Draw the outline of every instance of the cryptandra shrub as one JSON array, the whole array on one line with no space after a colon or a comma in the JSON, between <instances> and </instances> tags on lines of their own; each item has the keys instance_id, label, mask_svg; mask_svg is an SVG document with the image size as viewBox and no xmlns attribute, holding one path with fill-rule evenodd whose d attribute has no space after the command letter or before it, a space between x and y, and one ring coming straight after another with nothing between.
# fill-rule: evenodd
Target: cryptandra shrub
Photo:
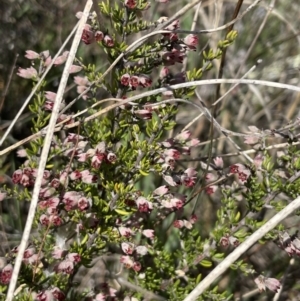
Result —
<instances>
[{"instance_id":1,"label":"cryptandra shrub","mask_svg":"<svg viewBox=\"0 0 300 301\"><path fill-rule=\"evenodd\" d=\"M208 273L252 233L262 226L266 210L280 211L288 201L298 196L300 160L299 152L293 144L296 138L273 131L261 131L253 126L245 137L245 143L254 146L258 153L248 164L224 162L220 155L209 156L196 168L185 165L194 149L200 153L200 142L190 130L180 128L177 117L185 102L195 101L195 86L172 89L173 85L199 80L213 67L212 62L221 58L224 51L237 37L237 31L229 31L224 40L219 41L217 49L203 49L201 68L179 71L178 67L188 58L188 54L204 47L196 34L179 34L179 18L169 22L164 16L153 22L143 20L143 14L150 4L144 0L111 1L99 2L101 23L94 12L90 14L81 39L86 48L97 45L99 54L111 64L123 53L107 77L103 78L103 67L89 64L88 59L76 58L70 70L79 96L75 102L86 108L79 113L67 101L62 103L58 122L64 124L54 134L42 182L32 236L24 253L15 300L37 300L41 301L60 300L120 300L124 301L149 300L182 301ZM12 174L13 188L7 187L1 193L2 200L16 199L21 202L30 201L45 137L41 134L17 153L27 160ZM231 265L232 279L236 282L251 278L261 291L267 288L275 292L280 289L280 281L263 274L263 270L246 257ZM32 133L40 133L49 121L57 93L47 90L47 80L39 87L29 108L33 114ZM49 51L37 52L28 50L25 55L32 63L30 67L18 70L18 76L32 80L35 85L53 60ZM281 225L261 239L262 244L274 241L290 255L300 255L300 242L295 235L290 236ZM6 294L18 249L16 245L1 261L0 279L2 296ZM216 286L204 292L197 300L229 300L234 292L234 287L220 288ZM213 220L210 230L202 231L208 217L201 212L197 197L201 192L202 198L211 198L216 210L210 213ZM288 140L286 150L270 155L267 149L268 139L276 136ZM144 40L133 50L127 51L129 44L147 31L161 28L165 31ZM66 51L53 62L55 66L63 65L70 54ZM160 89L156 94L145 92ZM77 13L79 20L83 14Z\"/></svg>"}]
</instances>

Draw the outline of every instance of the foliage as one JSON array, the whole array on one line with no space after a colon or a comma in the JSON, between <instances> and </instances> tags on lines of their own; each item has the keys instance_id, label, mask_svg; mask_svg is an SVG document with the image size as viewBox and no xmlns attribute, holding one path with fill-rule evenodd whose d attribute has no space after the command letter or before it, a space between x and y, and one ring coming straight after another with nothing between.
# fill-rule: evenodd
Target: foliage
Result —
<instances>
[{"instance_id":1,"label":"foliage","mask_svg":"<svg viewBox=\"0 0 300 301\"><path fill-rule=\"evenodd\" d=\"M243 134L243 143L252 147L255 154L252 159L245 155L230 161L214 153L213 135L207 157L198 159L201 164L196 168L184 163L203 150L193 132L182 128L177 118L185 108L180 99L190 103L199 97L195 87L172 89L172 85L202 79L210 73L238 38L238 32L232 29L212 47L204 46L195 34L182 35L179 31L179 19L164 27L171 32L153 36L131 52L125 51L133 41L146 31L166 22L163 17L155 21L143 21L143 14L150 8L146 0L100 1L101 25L96 13L92 13L82 35L82 45L87 48L94 45L110 64L125 53L110 75L102 80L103 72L85 56L76 59L69 73L82 73L73 78L80 101L87 109L83 115L78 117L75 107L64 109L69 101L62 103L59 121L69 125L79 120L79 125L72 130L63 128L54 135L43 178L32 236L26 250L18 280L19 290L14 300L120 300L124 301L147 300L183 300L205 276L235 248L261 227L269 218L298 196L299 187L300 153L296 145L298 141L297 122L279 129L260 129L250 125L248 134ZM253 288L256 284L260 291L278 291L281 284L277 279L283 276L284 270L271 265L276 261L288 262L288 256L300 256L300 242L296 234L286 230L286 225L282 224L271 231L253 247L258 250L253 260L249 252L233 264L228 274L235 284L225 285L218 282L196 300L229 300L236 294L239 281L250 278ZM22 204L30 201L45 137L39 136L17 152L25 161L13 173L10 185L5 184L1 192L1 201L16 200ZM49 81L45 80L39 88L29 108L32 115L32 133L38 133L48 125L57 93L48 90ZM49 50L40 53L28 50L25 57L31 61L31 67L18 69L18 75L37 83L52 60ZM15 245L0 260L0 292L4 296L7 290L18 249ZM134 102L124 103L98 117L87 121L86 117L94 114L106 106L104 98L123 100L146 91L165 87L169 89L163 93L142 97ZM191 54L202 47L201 66L192 65L191 69L178 71L177 66L189 60ZM273 262L266 260L265 268L257 258L268 248L275 248L280 255ZM271 150L275 138L285 141L285 149L275 152ZM54 63L57 68L64 64L68 56L67 50ZM80 279L90 271L98 273L97 279L88 275L86 283ZM209 219L201 208L206 204L210 204Z\"/></svg>"}]
</instances>

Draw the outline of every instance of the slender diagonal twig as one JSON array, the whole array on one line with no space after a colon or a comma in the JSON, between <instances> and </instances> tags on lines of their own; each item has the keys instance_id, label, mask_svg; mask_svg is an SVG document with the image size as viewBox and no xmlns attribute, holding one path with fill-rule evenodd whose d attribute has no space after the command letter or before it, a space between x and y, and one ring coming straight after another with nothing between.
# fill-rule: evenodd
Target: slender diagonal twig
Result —
<instances>
[{"instance_id":1,"label":"slender diagonal twig","mask_svg":"<svg viewBox=\"0 0 300 301\"><path fill-rule=\"evenodd\" d=\"M195 301L216 279L220 276L243 254L255 243L275 227L283 220L300 207L300 196L294 200L282 210L279 212L255 232L250 236L231 253L205 278L198 284L195 288L183 301Z\"/></svg>"},{"instance_id":2,"label":"slender diagonal twig","mask_svg":"<svg viewBox=\"0 0 300 301\"><path fill-rule=\"evenodd\" d=\"M76 53L88 15L92 5L92 0L88 0L85 7L83 15L78 24L78 28L73 41L68 58L65 65L60 84L58 89L57 94L52 113L49 124L48 129L40 159L38 170L33 192L32 198L26 223L21 242L15 262L14 268L10 283L8 290L6 301L12 301L14 296L14 292L17 282L19 273L23 258L24 253L30 234L34 218L39 196L39 193L50 147L56 123L59 113L59 109L61 102L63 98L63 94L66 86L69 75L69 71L75 57Z\"/></svg>"}]
</instances>

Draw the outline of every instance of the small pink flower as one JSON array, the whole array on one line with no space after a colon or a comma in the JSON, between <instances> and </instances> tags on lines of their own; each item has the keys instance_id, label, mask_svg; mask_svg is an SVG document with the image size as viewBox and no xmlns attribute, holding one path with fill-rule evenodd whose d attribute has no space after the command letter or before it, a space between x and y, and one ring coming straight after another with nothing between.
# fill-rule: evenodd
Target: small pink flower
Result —
<instances>
[{"instance_id":1,"label":"small pink flower","mask_svg":"<svg viewBox=\"0 0 300 301\"><path fill-rule=\"evenodd\" d=\"M181 220L176 220L173 222L173 226L176 228L180 228L179 229L183 227L184 226L184 222Z\"/></svg>"},{"instance_id":2,"label":"small pink flower","mask_svg":"<svg viewBox=\"0 0 300 301\"><path fill-rule=\"evenodd\" d=\"M5 285L9 284L9 282L10 282L13 270L13 266L10 264L8 264L1 270L0 275L0 283L4 284Z\"/></svg>"},{"instance_id":3,"label":"small pink flower","mask_svg":"<svg viewBox=\"0 0 300 301\"><path fill-rule=\"evenodd\" d=\"M260 139L258 136L252 135L250 136L246 136L244 140L244 143L250 145L254 145L258 143Z\"/></svg>"},{"instance_id":4,"label":"small pink flower","mask_svg":"<svg viewBox=\"0 0 300 301\"><path fill-rule=\"evenodd\" d=\"M111 163L114 163L117 159L117 157L114 153L110 152L107 154L107 161Z\"/></svg>"},{"instance_id":5,"label":"small pink flower","mask_svg":"<svg viewBox=\"0 0 300 301\"><path fill-rule=\"evenodd\" d=\"M91 44L94 40L94 32L92 30L90 25L89 24L85 24L85 27L83 31L81 39L84 43L88 45L89 44Z\"/></svg>"},{"instance_id":6,"label":"small pink flower","mask_svg":"<svg viewBox=\"0 0 300 301\"><path fill-rule=\"evenodd\" d=\"M139 77L137 76L131 76L130 79L129 83L130 81L130 86L135 88L138 87L139 83Z\"/></svg>"},{"instance_id":7,"label":"small pink flower","mask_svg":"<svg viewBox=\"0 0 300 301\"><path fill-rule=\"evenodd\" d=\"M232 246L236 247L240 244L239 240L235 237L231 236L229 236L229 242Z\"/></svg>"},{"instance_id":8,"label":"small pink flower","mask_svg":"<svg viewBox=\"0 0 300 301\"><path fill-rule=\"evenodd\" d=\"M66 255L67 251L67 250L62 249L56 246L54 246L54 250L52 252L52 257L56 259L61 259Z\"/></svg>"},{"instance_id":9,"label":"small pink flower","mask_svg":"<svg viewBox=\"0 0 300 301\"><path fill-rule=\"evenodd\" d=\"M49 56L45 59L44 64L44 66L47 67L51 64L52 60L51 56Z\"/></svg>"},{"instance_id":10,"label":"small pink flower","mask_svg":"<svg viewBox=\"0 0 300 301\"><path fill-rule=\"evenodd\" d=\"M43 59L46 59L50 57L50 53L49 50L46 50L44 51L40 54Z\"/></svg>"},{"instance_id":11,"label":"small pink flower","mask_svg":"<svg viewBox=\"0 0 300 301\"><path fill-rule=\"evenodd\" d=\"M72 172L69 176L71 180L76 180L81 178L82 176L81 172L78 170L76 170Z\"/></svg>"},{"instance_id":12,"label":"small pink flower","mask_svg":"<svg viewBox=\"0 0 300 301\"><path fill-rule=\"evenodd\" d=\"M160 79L163 79L169 76L170 75L170 71L167 67L163 67L160 72L160 76L159 74Z\"/></svg>"},{"instance_id":13,"label":"small pink flower","mask_svg":"<svg viewBox=\"0 0 300 301\"><path fill-rule=\"evenodd\" d=\"M185 56L185 54L176 50L172 51L169 51L162 54L162 60L164 65L167 66L173 65L177 62L179 63L183 63L183 60Z\"/></svg>"},{"instance_id":14,"label":"small pink flower","mask_svg":"<svg viewBox=\"0 0 300 301\"><path fill-rule=\"evenodd\" d=\"M258 288L261 292L266 290L266 288L267 288L272 291L276 293L278 292L281 286L280 282L275 278L269 278L265 277L262 275L260 275L254 280Z\"/></svg>"},{"instance_id":15,"label":"small pink flower","mask_svg":"<svg viewBox=\"0 0 300 301\"><path fill-rule=\"evenodd\" d=\"M195 138L192 139L185 144L190 147L194 147L198 145L200 143L199 139Z\"/></svg>"},{"instance_id":16,"label":"small pink flower","mask_svg":"<svg viewBox=\"0 0 300 301\"><path fill-rule=\"evenodd\" d=\"M144 197L139 197L136 201L137 206L139 211L142 212L150 212L153 208L153 204L145 199Z\"/></svg>"},{"instance_id":17,"label":"small pink flower","mask_svg":"<svg viewBox=\"0 0 300 301\"><path fill-rule=\"evenodd\" d=\"M54 62L54 65L57 66L62 64L65 63L65 62L67 59L69 52L70 51L65 51L62 55L57 57Z\"/></svg>"},{"instance_id":18,"label":"small pink flower","mask_svg":"<svg viewBox=\"0 0 300 301\"><path fill-rule=\"evenodd\" d=\"M106 301L106 294L102 293L100 293L96 295L94 300L97 301Z\"/></svg>"},{"instance_id":19,"label":"small pink flower","mask_svg":"<svg viewBox=\"0 0 300 301\"><path fill-rule=\"evenodd\" d=\"M94 34L94 38L96 42L99 42L103 40L104 38L104 34L103 32L98 30L98 32L97 30Z\"/></svg>"},{"instance_id":20,"label":"small pink flower","mask_svg":"<svg viewBox=\"0 0 300 301\"><path fill-rule=\"evenodd\" d=\"M77 205L79 209L79 210L83 211L87 209L91 206L91 199L87 199L86 197L81 197L78 201Z\"/></svg>"},{"instance_id":21,"label":"small pink flower","mask_svg":"<svg viewBox=\"0 0 300 301\"><path fill-rule=\"evenodd\" d=\"M55 266L54 271L58 273L68 274L72 274L74 270L74 264L71 260L67 259L65 260L64 260L57 265Z\"/></svg>"},{"instance_id":22,"label":"small pink flower","mask_svg":"<svg viewBox=\"0 0 300 301\"><path fill-rule=\"evenodd\" d=\"M142 74L141 75L140 74L138 78L139 82L139 85L143 87L150 87L152 83L152 81L150 77L146 75Z\"/></svg>"},{"instance_id":23,"label":"small pink flower","mask_svg":"<svg viewBox=\"0 0 300 301\"><path fill-rule=\"evenodd\" d=\"M65 208L68 212L69 211L73 209L77 208L78 200L79 200L81 196L78 192L74 191L69 191L64 194L62 202L65 204Z\"/></svg>"},{"instance_id":24,"label":"small pink flower","mask_svg":"<svg viewBox=\"0 0 300 301\"><path fill-rule=\"evenodd\" d=\"M70 75L71 74L79 72L82 70L82 67L77 65L72 65L69 70Z\"/></svg>"},{"instance_id":25,"label":"small pink flower","mask_svg":"<svg viewBox=\"0 0 300 301\"><path fill-rule=\"evenodd\" d=\"M169 192L169 190L168 186L164 185L159 187L153 191L153 194L160 196L162 196Z\"/></svg>"},{"instance_id":26,"label":"small pink flower","mask_svg":"<svg viewBox=\"0 0 300 301\"><path fill-rule=\"evenodd\" d=\"M104 44L109 47L113 47L114 46L114 42L112 38L108 35L105 35L104 39L103 40Z\"/></svg>"},{"instance_id":27,"label":"small pink flower","mask_svg":"<svg viewBox=\"0 0 300 301\"><path fill-rule=\"evenodd\" d=\"M206 194L210 195L215 193L217 191L218 187L217 185L213 185L206 187L205 191L206 193Z\"/></svg>"},{"instance_id":28,"label":"small pink flower","mask_svg":"<svg viewBox=\"0 0 300 301\"><path fill-rule=\"evenodd\" d=\"M49 91L45 91L44 94L45 92L45 98L50 101L54 102L56 98L56 96L57 94L53 92Z\"/></svg>"},{"instance_id":29,"label":"small pink flower","mask_svg":"<svg viewBox=\"0 0 300 301\"><path fill-rule=\"evenodd\" d=\"M121 256L120 261L120 262L124 264L127 269L128 267L128 269L132 267L134 263L132 259L128 256Z\"/></svg>"},{"instance_id":30,"label":"small pink flower","mask_svg":"<svg viewBox=\"0 0 300 301\"><path fill-rule=\"evenodd\" d=\"M59 216L55 214L51 214L49 217L49 223L50 223L55 226L59 226L61 225L63 221L62 220Z\"/></svg>"},{"instance_id":31,"label":"small pink flower","mask_svg":"<svg viewBox=\"0 0 300 301\"><path fill-rule=\"evenodd\" d=\"M175 159L179 159L180 157L180 152L178 150L174 149L167 149L166 151L165 149L163 154L166 156L170 156L174 158Z\"/></svg>"},{"instance_id":32,"label":"small pink flower","mask_svg":"<svg viewBox=\"0 0 300 301\"><path fill-rule=\"evenodd\" d=\"M59 301L61 301L65 300L66 296L65 298L65 295L59 288L55 287L50 290L50 291L54 297L55 298Z\"/></svg>"},{"instance_id":33,"label":"small pink flower","mask_svg":"<svg viewBox=\"0 0 300 301\"><path fill-rule=\"evenodd\" d=\"M134 271L139 272L140 271L142 267L140 263L140 262L135 261L133 264L133 267L132 267Z\"/></svg>"},{"instance_id":34,"label":"small pink flower","mask_svg":"<svg viewBox=\"0 0 300 301\"><path fill-rule=\"evenodd\" d=\"M129 86L130 82L130 76L127 72L125 75L124 73L121 77L120 81L123 86Z\"/></svg>"},{"instance_id":35,"label":"small pink flower","mask_svg":"<svg viewBox=\"0 0 300 301\"><path fill-rule=\"evenodd\" d=\"M81 258L79 254L77 253L70 253L67 255L67 259L68 259L74 263L79 263L81 260Z\"/></svg>"},{"instance_id":36,"label":"small pink flower","mask_svg":"<svg viewBox=\"0 0 300 301\"><path fill-rule=\"evenodd\" d=\"M40 55L37 53L31 50L27 50L26 53L25 57L28 59L32 60L40 58Z\"/></svg>"},{"instance_id":37,"label":"small pink flower","mask_svg":"<svg viewBox=\"0 0 300 301\"><path fill-rule=\"evenodd\" d=\"M217 157L213 159L214 163L218 168L222 169L224 165L223 159L221 157Z\"/></svg>"},{"instance_id":38,"label":"small pink flower","mask_svg":"<svg viewBox=\"0 0 300 301\"><path fill-rule=\"evenodd\" d=\"M17 74L18 76L28 79L34 79L36 78L38 74L36 69L32 67L24 69L23 68L19 68Z\"/></svg>"},{"instance_id":39,"label":"small pink flower","mask_svg":"<svg viewBox=\"0 0 300 301\"><path fill-rule=\"evenodd\" d=\"M228 247L229 243L229 239L228 236L224 236L220 239L219 244L223 247Z\"/></svg>"},{"instance_id":40,"label":"small pink flower","mask_svg":"<svg viewBox=\"0 0 300 301\"><path fill-rule=\"evenodd\" d=\"M194 213L190 218L190 221L193 225L198 219L198 218Z\"/></svg>"},{"instance_id":41,"label":"small pink flower","mask_svg":"<svg viewBox=\"0 0 300 301\"><path fill-rule=\"evenodd\" d=\"M148 252L148 248L144 246L137 246L135 249L136 253L142 256L145 256Z\"/></svg>"},{"instance_id":42,"label":"small pink flower","mask_svg":"<svg viewBox=\"0 0 300 301\"><path fill-rule=\"evenodd\" d=\"M23 158L27 157L27 153L25 149L19 149L17 152L17 157L19 157Z\"/></svg>"},{"instance_id":43,"label":"small pink flower","mask_svg":"<svg viewBox=\"0 0 300 301\"><path fill-rule=\"evenodd\" d=\"M128 237L132 236L134 233L130 228L122 227L120 227L118 228L121 235L121 236Z\"/></svg>"},{"instance_id":44,"label":"small pink flower","mask_svg":"<svg viewBox=\"0 0 300 301\"><path fill-rule=\"evenodd\" d=\"M142 231L142 234L146 237L152 239L154 238L154 230L150 229L146 229Z\"/></svg>"},{"instance_id":45,"label":"small pink flower","mask_svg":"<svg viewBox=\"0 0 300 301\"><path fill-rule=\"evenodd\" d=\"M175 139L180 141L183 142L187 141L190 137L191 136L191 132L187 130L185 131L184 131L179 134L175 137Z\"/></svg>"},{"instance_id":46,"label":"small pink flower","mask_svg":"<svg viewBox=\"0 0 300 301\"><path fill-rule=\"evenodd\" d=\"M80 172L82 178L81 178L83 183L89 184L97 182L97 176L90 173L89 170L84 170Z\"/></svg>"},{"instance_id":47,"label":"small pink flower","mask_svg":"<svg viewBox=\"0 0 300 301\"><path fill-rule=\"evenodd\" d=\"M181 177L181 180L183 184L187 187L193 187L195 184L197 177L196 178L197 173L194 168L187 168L184 173Z\"/></svg>"},{"instance_id":48,"label":"small pink flower","mask_svg":"<svg viewBox=\"0 0 300 301\"><path fill-rule=\"evenodd\" d=\"M265 157L261 154L257 154L254 159L253 161L253 165L254 164L256 168L261 168L264 158Z\"/></svg>"},{"instance_id":49,"label":"small pink flower","mask_svg":"<svg viewBox=\"0 0 300 301\"><path fill-rule=\"evenodd\" d=\"M43 291L37 294L36 296L36 300L41 301L54 301L54 297L51 291L47 290L45 291Z\"/></svg>"},{"instance_id":50,"label":"small pink flower","mask_svg":"<svg viewBox=\"0 0 300 301\"><path fill-rule=\"evenodd\" d=\"M175 20L169 25L164 29L169 30L171 31L175 30L179 28L179 19Z\"/></svg>"},{"instance_id":51,"label":"small pink flower","mask_svg":"<svg viewBox=\"0 0 300 301\"><path fill-rule=\"evenodd\" d=\"M21 180L23 175L23 171L20 169L19 169L15 171L12 176L12 180L14 184L16 184L20 183Z\"/></svg>"},{"instance_id":52,"label":"small pink flower","mask_svg":"<svg viewBox=\"0 0 300 301\"><path fill-rule=\"evenodd\" d=\"M134 244L130 243L126 243L124 241L121 245L121 247L123 251L126 255L132 255L134 251L135 247Z\"/></svg>"},{"instance_id":53,"label":"small pink flower","mask_svg":"<svg viewBox=\"0 0 300 301\"><path fill-rule=\"evenodd\" d=\"M152 111L147 109L141 109L139 110L135 110L134 113L140 118L144 120L148 120L152 118Z\"/></svg>"},{"instance_id":54,"label":"small pink flower","mask_svg":"<svg viewBox=\"0 0 300 301\"><path fill-rule=\"evenodd\" d=\"M39 193L39 197L42 198L48 198L52 196L56 193L56 189L52 187L44 187L46 188L42 188Z\"/></svg>"},{"instance_id":55,"label":"small pink flower","mask_svg":"<svg viewBox=\"0 0 300 301\"><path fill-rule=\"evenodd\" d=\"M198 43L198 37L196 35L190 34L183 39L185 40L183 40L186 45L192 50L196 50L196 47Z\"/></svg>"},{"instance_id":56,"label":"small pink flower","mask_svg":"<svg viewBox=\"0 0 300 301\"><path fill-rule=\"evenodd\" d=\"M167 175L163 175L163 179L171 186L177 186L181 184L181 182L179 178L177 178L179 177L175 175L173 176Z\"/></svg>"},{"instance_id":57,"label":"small pink flower","mask_svg":"<svg viewBox=\"0 0 300 301\"><path fill-rule=\"evenodd\" d=\"M137 5L137 1L135 0L125 0L124 3L124 5L130 9L134 9Z\"/></svg>"},{"instance_id":58,"label":"small pink flower","mask_svg":"<svg viewBox=\"0 0 300 301\"><path fill-rule=\"evenodd\" d=\"M27 248L24 252L23 258L26 259L30 257L34 254L36 253L36 251L35 247L29 247L31 248Z\"/></svg>"},{"instance_id":59,"label":"small pink flower","mask_svg":"<svg viewBox=\"0 0 300 301\"><path fill-rule=\"evenodd\" d=\"M74 83L79 86L90 86L90 84L91 84L87 78L88 77L76 76L74 78Z\"/></svg>"}]
</instances>

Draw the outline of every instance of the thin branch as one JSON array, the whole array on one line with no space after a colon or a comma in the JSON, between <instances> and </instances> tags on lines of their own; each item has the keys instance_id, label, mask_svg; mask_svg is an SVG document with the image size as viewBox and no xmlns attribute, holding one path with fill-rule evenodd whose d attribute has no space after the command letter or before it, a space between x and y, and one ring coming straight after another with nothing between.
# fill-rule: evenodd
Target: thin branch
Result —
<instances>
[{"instance_id":1,"label":"thin branch","mask_svg":"<svg viewBox=\"0 0 300 301\"><path fill-rule=\"evenodd\" d=\"M259 80L241 79L213 79L209 80L204 80L194 81L178 84L168 87L159 88L154 90L151 90L129 98L121 100L114 98L110 98L102 100L102 102L115 101L119 102L105 108L94 114L85 118L84 120L74 122L70 124L64 124L71 119L67 119L62 122L58 124L54 131L57 132L63 128L68 129L76 127L82 122L86 122L94 119L106 113L115 108L128 103L141 99L141 98L159 94L167 91L194 86L208 85L222 83L237 84L248 84L259 85L278 88L283 89L287 89L293 91L300 92L300 87L292 85L268 81ZM41 136L45 133L45 129L43 129L35 134L30 136L15 144L1 151L0 152L0 156L1 156L18 147L36 138Z\"/></svg>"},{"instance_id":2,"label":"thin branch","mask_svg":"<svg viewBox=\"0 0 300 301\"><path fill-rule=\"evenodd\" d=\"M249 237L230 254L205 278L200 282L197 286L183 301L195 301L216 279L220 276L243 254L255 243L262 238L271 230L275 227L283 220L300 207L300 197L298 197L283 209L274 216L267 222Z\"/></svg>"},{"instance_id":3,"label":"thin branch","mask_svg":"<svg viewBox=\"0 0 300 301\"><path fill-rule=\"evenodd\" d=\"M18 254L16 258L13 272L8 290L6 301L12 301L14 296L14 291L17 283L18 277L24 254L25 249L29 238L32 226L39 197L39 193L43 177L45 167L54 131L53 131L56 124L60 105L63 98L63 94L66 86L69 75L69 71L75 57L76 53L88 15L92 5L92 0L88 0L84 10L83 15L78 24L78 28L72 44L68 58L65 65L60 84L58 89L57 94L52 113L49 123L48 130L45 138L38 169L37 176L35 183L31 202L27 219L20 246L19 247Z\"/></svg>"}]
</instances>

